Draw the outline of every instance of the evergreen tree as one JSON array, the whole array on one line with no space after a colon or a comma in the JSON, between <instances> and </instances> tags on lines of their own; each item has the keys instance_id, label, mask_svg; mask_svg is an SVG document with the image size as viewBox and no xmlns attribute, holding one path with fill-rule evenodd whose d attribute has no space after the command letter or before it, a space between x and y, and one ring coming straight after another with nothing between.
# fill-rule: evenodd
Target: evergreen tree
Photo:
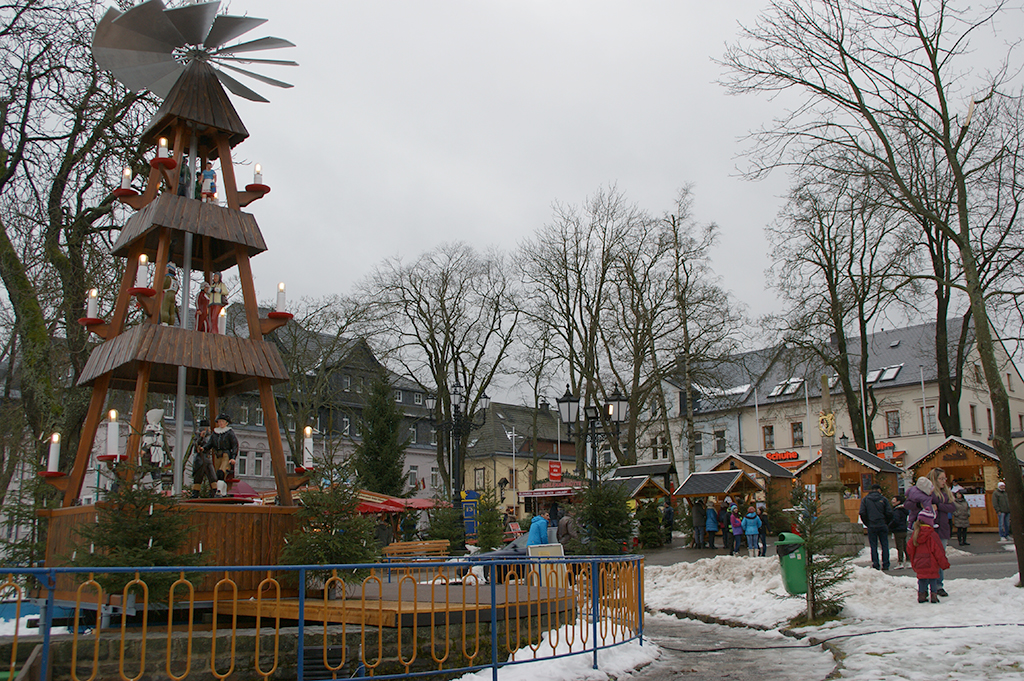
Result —
<instances>
[{"instance_id":1,"label":"evergreen tree","mask_svg":"<svg viewBox=\"0 0 1024 681\"><path fill-rule=\"evenodd\" d=\"M442 505L438 499L438 504L430 512L430 521L427 533L427 538L432 540L445 539L449 541L451 554L464 552L465 536L465 528L461 510L453 505Z\"/></svg>"},{"instance_id":2,"label":"evergreen tree","mask_svg":"<svg viewBox=\"0 0 1024 681\"><path fill-rule=\"evenodd\" d=\"M664 533L661 526L662 516L656 503L650 501L640 505L636 513L639 526L638 536L641 547L645 549L660 548L664 543Z\"/></svg>"},{"instance_id":3,"label":"evergreen tree","mask_svg":"<svg viewBox=\"0 0 1024 681\"><path fill-rule=\"evenodd\" d=\"M570 542L569 552L575 555L620 555L628 545L632 535L633 523L627 503L626 489L621 485L602 481L596 487L588 488L577 494L576 516L580 531L580 539Z\"/></svg>"},{"instance_id":4,"label":"evergreen tree","mask_svg":"<svg viewBox=\"0 0 1024 681\"><path fill-rule=\"evenodd\" d=\"M349 482L351 476L348 462L336 463L329 457L316 461L316 475L320 482L318 487L310 487L299 494L299 508L296 513L297 529L289 534L280 555L280 563L291 565L317 565L371 563L378 559L374 536L374 522L370 517L358 513L357 508L359 504L358 489ZM338 575L347 582L361 581L364 571L353 571ZM330 571L313 571L314 576L325 579L331 575Z\"/></svg>"},{"instance_id":5,"label":"evergreen tree","mask_svg":"<svg viewBox=\"0 0 1024 681\"><path fill-rule=\"evenodd\" d=\"M102 502L98 503L96 523L82 526L77 531L80 540L69 558L74 567L96 567L98 572L107 567L158 566L195 566L205 564L204 555L186 551L192 529L190 510L178 504L177 498L165 495L147 476L155 475L159 481L159 468L121 463L109 475L113 478L111 488ZM176 572L150 573L144 576L151 604L165 601L171 584L180 577ZM107 593L121 593L127 583L135 579L132 573L98 575L97 580ZM141 599L141 589L135 595Z\"/></svg>"},{"instance_id":6,"label":"evergreen tree","mask_svg":"<svg viewBox=\"0 0 1024 681\"><path fill-rule=\"evenodd\" d=\"M839 536L832 531L834 520L827 515L822 515L819 503L814 494L800 488L794 490L794 506L797 512L795 523L799 535L803 538L806 557L807 589L806 595L807 609L803 615L792 620L795 625L807 624L834 617L840 613L847 593L840 590L841 584L849 580L852 574L851 557L836 554L832 551L839 543Z\"/></svg>"},{"instance_id":7,"label":"evergreen tree","mask_svg":"<svg viewBox=\"0 0 1024 681\"><path fill-rule=\"evenodd\" d=\"M353 457L357 478L363 489L393 496L403 496L407 493L406 486L407 474L403 473L404 465L404 452L410 441L402 436L402 414L394 399L394 389L383 373L372 381L363 412L364 424L361 442L357 444Z\"/></svg>"},{"instance_id":8,"label":"evergreen tree","mask_svg":"<svg viewBox=\"0 0 1024 681\"><path fill-rule=\"evenodd\" d=\"M493 490L489 490L481 495L477 509L477 546L484 551L500 547L503 542L504 530L503 515L498 506L499 501Z\"/></svg>"}]
</instances>

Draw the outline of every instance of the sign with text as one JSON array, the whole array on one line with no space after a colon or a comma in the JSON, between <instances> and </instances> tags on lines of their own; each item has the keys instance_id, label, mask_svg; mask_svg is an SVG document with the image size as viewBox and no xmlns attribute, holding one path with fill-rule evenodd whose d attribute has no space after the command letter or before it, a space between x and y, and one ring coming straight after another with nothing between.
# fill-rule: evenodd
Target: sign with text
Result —
<instances>
[{"instance_id":1,"label":"sign with text","mask_svg":"<svg viewBox=\"0 0 1024 681\"><path fill-rule=\"evenodd\" d=\"M549 462L548 466L549 468L548 479L553 482L560 482L562 479L562 470L561 463L556 461L557 462Z\"/></svg>"}]
</instances>

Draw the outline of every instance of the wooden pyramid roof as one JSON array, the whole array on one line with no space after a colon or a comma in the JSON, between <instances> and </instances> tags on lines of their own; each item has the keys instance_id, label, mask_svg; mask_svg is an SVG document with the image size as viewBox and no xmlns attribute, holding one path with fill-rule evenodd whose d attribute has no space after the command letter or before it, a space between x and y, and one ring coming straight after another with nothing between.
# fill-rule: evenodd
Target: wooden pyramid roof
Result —
<instances>
[{"instance_id":1,"label":"wooden pyramid roof","mask_svg":"<svg viewBox=\"0 0 1024 681\"><path fill-rule=\"evenodd\" d=\"M210 65L200 61L192 61L185 69L143 133L141 141L155 144L160 136L171 137L169 129L181 122L187 122L195 125L200 138L200 146L209 150L209 158L217 158L217 153L214 133L228 133L230 146L234 147L250 136L218 79L215 71Z\"/></svg>"}]
</instances>

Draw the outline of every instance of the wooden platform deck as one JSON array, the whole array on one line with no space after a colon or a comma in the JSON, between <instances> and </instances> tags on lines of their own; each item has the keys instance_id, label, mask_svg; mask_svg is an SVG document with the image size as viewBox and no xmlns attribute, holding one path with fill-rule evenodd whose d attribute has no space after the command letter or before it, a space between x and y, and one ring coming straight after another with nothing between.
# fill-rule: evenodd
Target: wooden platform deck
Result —
<instances>
[{"instance_id":1,"label":"wooden platform deck","mask_svg":"<svg viewBox=\"0 0 1024 681\"><path fill-rule=\"evenodd\" d=\"M432 588L431 584L414 584L408 579L400 585L383 583L379 588L375 582L367 583L365 593L361 587L351 590L348 598L336 600L306 598L304 618L306 622L341 624L391 628L416 626L430 626L481 622L488 623L491 617L491 590L489 585L438 584ZM519 584L499 584L496 588L497 621L549 615L555 613L575 613L576 600L574 591L551 587ZM254 599L239 601L237 615L252 617L275 618L298 621L299 603L297 598L284 598L279 601L264 600L261 604Z\"/></svg>"}]
</instances>

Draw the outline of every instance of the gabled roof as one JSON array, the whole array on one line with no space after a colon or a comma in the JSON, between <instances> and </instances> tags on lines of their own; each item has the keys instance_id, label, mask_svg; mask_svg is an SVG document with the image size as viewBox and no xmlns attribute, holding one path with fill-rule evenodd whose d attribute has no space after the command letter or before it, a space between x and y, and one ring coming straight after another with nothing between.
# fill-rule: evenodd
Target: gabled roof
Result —
<instances>
[{"instance_id":1,"label":"gabled roof","mask_svg":"<svg viewBox=\"0 0 1024 681\"><path fill-rule=\"evenodd\" d=\"M483 426L469 435L467 458L483 456L500 455L511 456L513 452L512 434L514 429L515 439L515 451L518 456L530 453L530 443L534 436L535 423L537 440L549 443L561 442L563 446L563 457L573 458L572 441L568 436L566 427L561 423L557 412L543 405L537 409L527 406L492 402L488 407L486 420ZM540 453L540 458L544 459L555 458L555 454Z\"/></svg>"},{"instance_id":2,"label":"gabled roof","mask_svg":"<svg viewBox=\"0 0 1024 681\"><path fill-rule=\"evenodd\" d=\"M649 476L642 475L627 477L618 477L608 480L606 484L622 486L626 490L628 498L633 498L647 487L653 487L654 494L645 496L669 496L669 492Z\"/></svg>"},{"instance_id":3,"label":"gabled roof","mask_svg":"<svg viewBox=\"0 0 1024 681\"><path fill-rule=\"evenodd\" d=\"M857 448L836 446L837 455L843 455L860 463L877 472L884 473L893 473L902 474L903 470L885 460L870 453L865 450ZM793 472L798 475L807 468L820 460L821 456L820 452L811 458L802 466Z\"/></svg>"},{"instance_id":4,"label":"gabled roof","mask_svg":"<svg viewBox=\"0 0 1024 681\"><path fill-rule=\"evenodd\" d=\"M622 478L634 476L661 476L676 473L677 471L673 462L660 462L658 463L650 463L625 466L621 466L616 469L613 475L616 478Z\"/></svg>"},{"instance_id":5,"label":"gabled roof","mask_svg":"<svg viewBox=\"0 0 1024 681\"><path fill-rule=\"evenodd\" d=\"M736 454L729 454L712 467L720 465L721 463L730 459L737 459L742 461L749 465L768 477L791 479L795 477L791 470L780 465L763 456L756 455Z\"/></svg>"},{"instance_id":6,"label":"gabled roof","mask_svg":"<svg viewBox=\"0 0 1024 681\"><path fill-rule=\"evenodd\" d=\"M996 462L1000 461L998 453L991 445L983 441L973 440L955 436L949 436L941 443L930 451L926 453L912 463L907 464L907 469L915 468L944 449L951 443L957 443L975 451L980 455L991 459ZM1019 450L1015 450L1018 460L1024 465L1023 455Z\"/></svg>"},{"instance_id":7,"label":"gabled roof","mask_svg":"<svg viewBox=\"0 0 1024 681\"><path fill-rule=\"evenodd\" d=\"M730 493L744 481L748 483L749 487L756 489L763 490L762 486L745 472L738 470L693 472L687 478L674 492L674 496L718 496Z\"/></svg>"}]
</instances>

